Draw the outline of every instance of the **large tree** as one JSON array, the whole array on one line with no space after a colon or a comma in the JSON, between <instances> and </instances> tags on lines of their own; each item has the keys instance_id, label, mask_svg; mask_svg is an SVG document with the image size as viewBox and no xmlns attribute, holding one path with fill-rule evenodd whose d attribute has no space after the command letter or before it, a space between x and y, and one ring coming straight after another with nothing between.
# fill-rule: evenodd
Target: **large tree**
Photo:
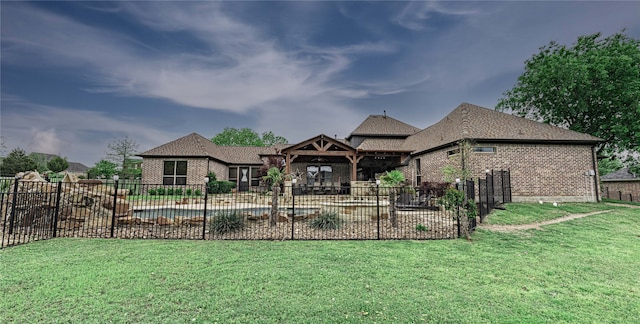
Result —
<instances>
[{"instance_id":1,"label":"large tree","mask_svg":"<svg viewBox=\"0 0 640 324\"><path fill-rule=\"evenodd\" d=\"M66 158L63 158L59 156L56 156L47 162L47 168L53 172L58 173L68 169L69 168L69 164Z\"/></svg>"},{"instance_id":2,"label":"large tree","mask_svg":"<svg viewBox=\"0 0 640 324\"><path fill-rule=\"evenodd\" d=\"M124 137L113 141L108 144L107 159L108 160L117 164L120 168L125 169L127 166L127 161L131 160L134 155L136 154L139 146L134 140L128 137Z\"/></svg>"},{"instance_id":3,"label":"large tree","mask_svg":"<svg viewBox=\"0 0 640 324\"><path fill-rule=\"evenodd\" d=\"M48 161L47 160L47 156L43 154L33 152L28 155L31 159L36 165L36 170L42 173L46 171L50 171L47 165Z\"/></svg>"},{"instance_id":4,"label":"large tree","mask_svg":"<svg viewBox=\"0 0 640 324\"><path fill-rule=\"evenodd\" d=\"M632 39L622 32L602 39L600 33L579 37L576 43L569 47L552 42L541 48L539 52L525 62L525 71L519 78L513 89L506 91L497 106L497 110L511 110L516 114L602 138L605 142L598 146L598 156L603 157L630 151L640 152L640 40Z\"/></svg>"},{"instance_id":5,"label":"large tree","mask_svg":"<svg viewBox=\"0 0 640 324\"><path fill-rule=\"evenodd\" d=\"M16 148L9 153L6 158L2 159L2 163L0 166L0 175L5 176L13 176L20 172L28 171L32 171L36 170L36 164L25 152L25 151L19 148Z\"/></svg>"},{"instance_id":6,"label":"large tree","mask_svg":"<svg viewBox=\"0 0 640 324\"><path fill-rule=\"evenodd\" d=\"M284 137L275 135L271 131L262 133L261 135L249 128L238 129L234 128L226 127L223 132L216 135L210 140L217 145L224 146L271 146L275 144L285 144L288 142Z\"/></svg>"}]
</instances>

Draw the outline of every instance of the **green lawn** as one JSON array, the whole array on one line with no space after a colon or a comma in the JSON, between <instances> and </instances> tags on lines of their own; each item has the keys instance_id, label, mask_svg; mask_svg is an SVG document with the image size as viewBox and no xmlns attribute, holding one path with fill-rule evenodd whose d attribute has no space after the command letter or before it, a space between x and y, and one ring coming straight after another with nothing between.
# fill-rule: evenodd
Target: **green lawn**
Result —
<instances>
[{"instance_id":1,"label":"green lawn","mask_svg":"<svg viewBox=\"0 0 640 324\"><path fill-rule=\"evenodd\" d=\"M463 240L423 241L171 241L80 239L54 239L0 250L0 322L65 322L92 323L117 322L264 323L381 322L451 322L572 323L637 322L640 304L640 209L607 208L615 211L524 232L500 233L478 230L473 235L473 243ZM593 208L575 207L587 211L600 210L603 205L588 204Z\"/></svg>"},{"instance_id":2,"label":"green lawn","mask_svg":"<svg viewBox=\"0 0 640 324\"><path fill-rule=\"evenodd\" d=\"M608 204L598 203L560 203L556 206L547 202L542 204L526 203L514 203L505 205L505 210L494 210L490 217L485 220L486 224L505 225L516 225L527 224L546 221L573 214L579 214L591 212L607 210L625 209L628 207L618 206L613 206Z\"/></svg>"}]
</instances>

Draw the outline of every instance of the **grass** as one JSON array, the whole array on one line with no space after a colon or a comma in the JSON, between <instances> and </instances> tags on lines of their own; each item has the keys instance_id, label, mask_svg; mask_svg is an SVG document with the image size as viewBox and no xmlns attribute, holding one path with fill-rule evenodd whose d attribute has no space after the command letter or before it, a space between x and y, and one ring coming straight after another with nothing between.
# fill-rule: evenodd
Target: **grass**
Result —
<instances>
[{"instance_id":1,"label":"grass","mask_svg":"<svg viewBox=\"0 0 640 324\"><path fill-rule=\"evenodd\" d=\"M597 203L560 203L556 206L550 203L537 204L531 203L511 203L505 205L505 210L494 210L490 216L484 221L488 224L501 225L517 225L541 222L558 218L572 214L579 214L599 211L625 209L628 207L620 206L612 206L607 204Z\"/></svg>"},{"instance_id":2,"label":"grass","mask_svg":"<svg viewBox=\"0 0 640 324\"><path fill-rule=\"evenodd\" d=\"M620 201L622 200L608 199L605 198L601 200L604 202L619 204L624 204L629 205L640 206L640 202Z\"/></svg>"},{"instance_id":3,"label":"grass","mask_svg":"<svg viewBox=\"0 0 640 324\"><path fill-rule=\"evenodd\" d=\"M121 322L267 323L280 322L303 323L352 322L462 322L479 323L500 322L553 323L635 322L640 311L640 213L637 208L607 208L614 211L545 227L543 231L534 230L512 233L496 233L480 229L473 234L473 243L464 240L430 241L288 241L283 242L225 241L163 241L141 240L63 239L36 242L0 251L0 322L77 322L88 323ZM578 206L572 208L583 211L600 210L602 205Z\"/></svg>"}]
</instances>

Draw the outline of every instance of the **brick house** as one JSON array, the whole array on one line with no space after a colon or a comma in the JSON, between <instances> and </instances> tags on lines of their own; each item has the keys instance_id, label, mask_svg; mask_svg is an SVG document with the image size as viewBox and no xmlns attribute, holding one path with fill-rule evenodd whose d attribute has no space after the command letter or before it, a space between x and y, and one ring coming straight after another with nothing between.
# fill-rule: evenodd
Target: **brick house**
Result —
<instances>
[{"instance_id":1,"label":"brick house","mask_svg":"<svg viewBox=\"0 0 640 324\"><path fill-rule=\"evenodd\" d=\"M410 160L405 168L405 175L419 177L423 180L441 181L445 178L442 169L450 161L449 156L459 153L457 142L468 139L473 145L472 152L465 163L474 178L484 176L486 170L510 169L513 201L598 201L600 197L598 181L595 145L601 141L599 138L524 118L469 104L463 103L437 123L408 138L404 143L404 147L414 149Z\"/></svg>"},{"instance_id":2,"label":"brick house","mask_svg":"<svg viewBox=\"0 0 640 324\"><path fill-rule=\"evenodd\" d=\"M601 179L603 190L603 196L613 199L632 201L636 201L640 202L640 176L631 173L628 168L624 168L615 172L614 172L601 177Z\"/></svg>"},{"instance_id":3,"label":"brick house","mask_svg":"<svg viewBox=\"0 0 640 324\"><path fill-rule=\"evenodd\" d=\"M511 171L512 195L514 201L598 201L600 197L595 147L601 140L595 137L470 104L463 103L437 123L422 130L386 115L371 115L343 140L321 134L296 144L286 145L276 148L254 147L222 147L197 134L191 134L143 153L143 183L173 185L201 183L208 172L215 172L220 180L235 181L239 191L250 190L258 184L257 170L269 155L279 155L286 160L286 172L298 174L305 185L331 185L361 181L371 181L385 171L396 169L402 170L414 186L424 181L444 181L442 169L456 152L460 140L470 140L473 144L473 154L467 159L465 167L470 168L473 177L484 176L485 170L507 169Z\"/></svg>"}]
</instances>

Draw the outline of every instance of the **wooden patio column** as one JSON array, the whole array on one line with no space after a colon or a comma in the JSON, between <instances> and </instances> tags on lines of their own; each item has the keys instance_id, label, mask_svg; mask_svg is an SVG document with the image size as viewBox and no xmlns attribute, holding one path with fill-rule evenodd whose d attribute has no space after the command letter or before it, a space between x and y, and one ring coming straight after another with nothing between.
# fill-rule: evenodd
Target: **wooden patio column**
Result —
<instances>
[{"instance_id":1,"label":"wooden patio column","mask_svg":"<svg viewBox=\"0 0 640 324\"><path fill-rule=\"evenodd\" d=\"M358 157L357 154L352 154L354 155L348 155L346 156L349 161L351 162L352 166L351 182L352 181L356 181L357 177L357 163L364 157L362 156Z\"/></svg>"}]
</instances>

